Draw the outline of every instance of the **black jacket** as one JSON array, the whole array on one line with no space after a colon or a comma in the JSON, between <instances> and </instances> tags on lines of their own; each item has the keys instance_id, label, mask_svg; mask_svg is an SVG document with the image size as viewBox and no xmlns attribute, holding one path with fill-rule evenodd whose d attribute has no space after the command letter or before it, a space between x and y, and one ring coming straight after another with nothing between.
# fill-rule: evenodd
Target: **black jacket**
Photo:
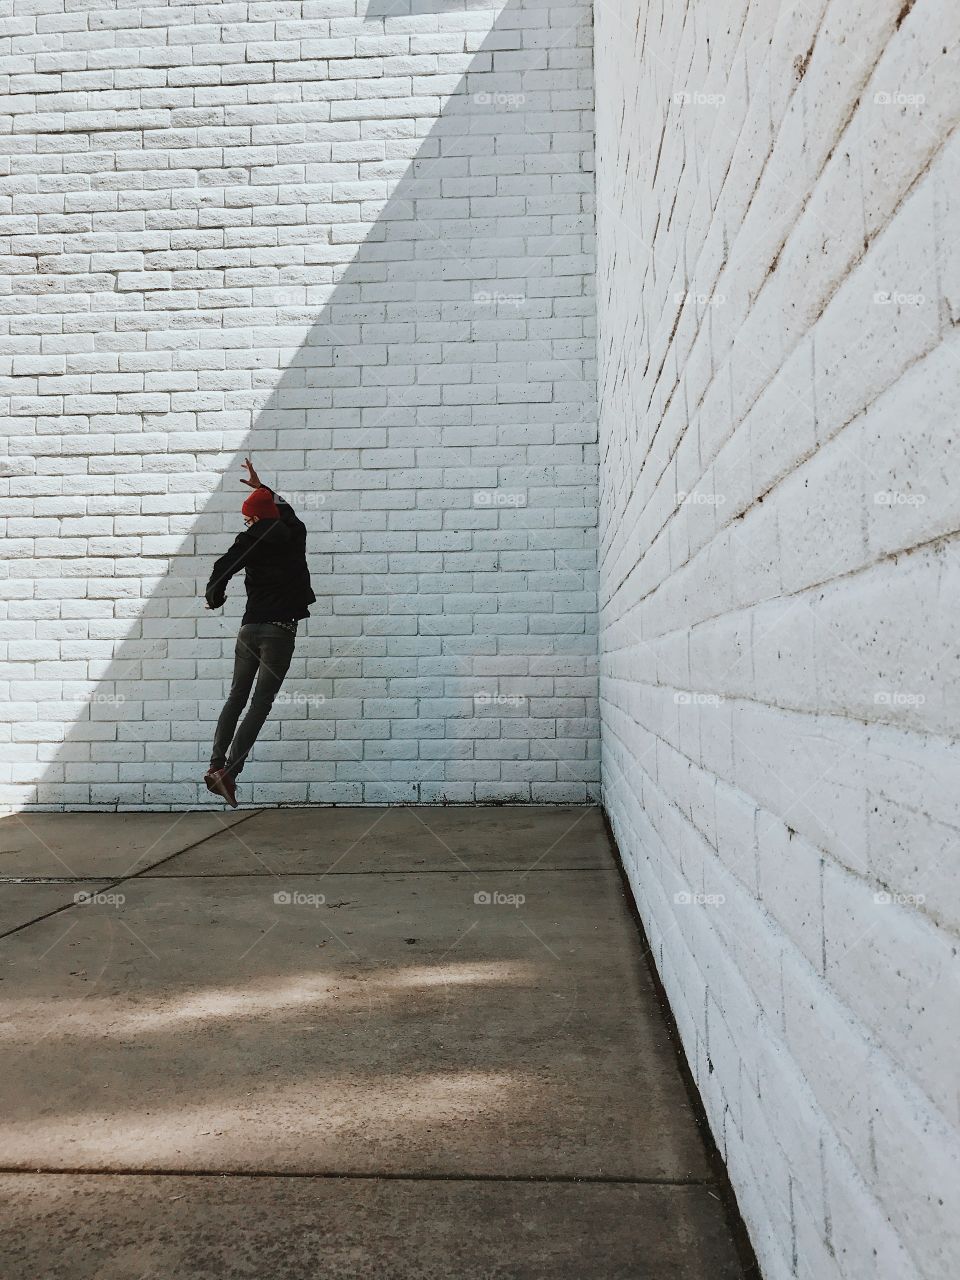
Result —
<instances>
[{"instance_id":1,"label":"black jacket","mask_svg":"<svg viewBox=\"0 0 960 1280\"><path fill-rule=\"evenodd\" d=\"M238 535L229 550L215 562L205 593L206 601L211 608L220 608L225 602L227 584L236 573L244 568L247 605L241 624L301 619L309 616L309 605L317 601L311 585L305 553L306 528L283 499L273 494L281 519L261 519Z\"/></svg>"}]
</instances>

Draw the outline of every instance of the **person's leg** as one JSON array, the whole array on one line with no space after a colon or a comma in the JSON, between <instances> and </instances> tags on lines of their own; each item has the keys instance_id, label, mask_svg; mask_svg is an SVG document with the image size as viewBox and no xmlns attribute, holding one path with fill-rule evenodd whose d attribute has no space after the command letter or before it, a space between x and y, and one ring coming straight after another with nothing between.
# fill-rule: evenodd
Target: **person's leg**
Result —
<instances>
[{"instance_id":1,"label":"person's leg","mask_svg":"<svg viewBox=\"0 0 960 1280\"><path fill-rule=\"evenodd\" d=\"M246 704L260 665L260 659L255 627L249 624L240 628L236 644L234 670L230 692L223 708L216 727L210 762L210 770L218 770L224 767L230 745L240 716Z\"/></svg>"},{"instance_id":2,"label":"person's leg","mask_svg":"<svg viewBox=\"0 0 960 1280\"><path fill-rule=\"evenodd\" d=\"M294 634L272 624L260 624L257 629L259 637L259 671L255 690L248 710L236 733L228 754L227 771L234 779L240 773L248 756L269 713L289 667L294 650L296 638Z\"/></svg>"}]
</instances>

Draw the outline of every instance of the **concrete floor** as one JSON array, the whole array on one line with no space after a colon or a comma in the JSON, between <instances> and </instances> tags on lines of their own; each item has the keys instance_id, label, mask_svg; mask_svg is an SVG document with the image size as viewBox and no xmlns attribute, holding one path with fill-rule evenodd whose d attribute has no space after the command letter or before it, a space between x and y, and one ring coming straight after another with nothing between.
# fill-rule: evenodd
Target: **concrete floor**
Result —
<instances>
[{"instance_id":1,"label":"concrete floor","mask_svg":"<svg viewBox=\"0 0 960 1280\"><path fill-rule=\"evenodd\" d=\"M0 1274L69 1278L234 1277L429 1280L579 1279L736 1280L743 1275L598 810L527 808L272 810L251 813L16 815L0 820L0 937L6 961L0 991Z\"/></svg>"}]
</instances>

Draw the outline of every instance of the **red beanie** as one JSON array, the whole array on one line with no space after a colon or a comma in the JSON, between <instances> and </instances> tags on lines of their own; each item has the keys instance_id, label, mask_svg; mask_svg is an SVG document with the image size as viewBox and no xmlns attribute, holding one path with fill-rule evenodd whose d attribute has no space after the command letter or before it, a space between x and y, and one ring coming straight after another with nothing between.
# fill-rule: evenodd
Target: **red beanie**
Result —
<instances>
[{"instance_id":1,"label":"red beanie","mask_svg":"<svg viewBox=\"0 0 960 1280\"><path fill-rule=\"evenodd\" d=\"M242 514L246 517L254 517L262 519L279 519L279 512L269 488L262 486L253 491L245 500L242 505Z\"/></svg>"}]
</instances>

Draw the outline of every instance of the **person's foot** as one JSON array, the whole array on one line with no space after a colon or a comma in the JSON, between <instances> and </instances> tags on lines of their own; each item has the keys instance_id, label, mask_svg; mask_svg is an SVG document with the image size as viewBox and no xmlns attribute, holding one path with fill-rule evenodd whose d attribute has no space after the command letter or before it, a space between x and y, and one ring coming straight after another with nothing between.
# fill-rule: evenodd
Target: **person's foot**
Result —
<instances>
[{"instance_id":1,"label":"person's foot","mask_svg":"<svg viewBox=\"0 0 960 1280\"><path fill-rule=\"evenodd\" d=\"M236 808L238 806L234 781L226 769L209 769L204 777L204 781L209 791L222 797L229 806Z\"/></svg>"}]
</instances>

